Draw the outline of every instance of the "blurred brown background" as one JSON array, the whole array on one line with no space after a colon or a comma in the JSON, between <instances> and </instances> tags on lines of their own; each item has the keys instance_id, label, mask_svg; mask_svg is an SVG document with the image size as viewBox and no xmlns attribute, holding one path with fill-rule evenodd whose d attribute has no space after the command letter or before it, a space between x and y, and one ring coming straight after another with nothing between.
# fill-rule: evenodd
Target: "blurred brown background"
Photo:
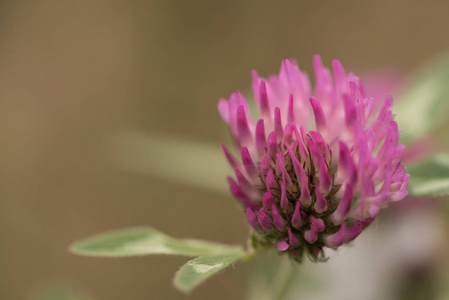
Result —
<instances>
[{"instance_id":1,"label":"blurred brown background","mask_svg":"<svg viewBox=\"0 0 449 300\"><path fill-rule=\"evenodd\" d=\"M371 70L390 66L408 71L430 57L449 48L449 41L445 34L449 24L449 1L407 2L400 0L371 1L111 1L2 1L0 5L0 216L0 299L27 299L33 289L47 283L68 281L74 290L87 289L97 299L242 299L246 273L244 265L213 279L189 296L183 296L171 287L172 275L186 259L175 257L152 257L125 259L93 259L74 256L65 251L71 242L95 233L127 226L150 224L173 236L202 238L231 243L245 243L247 227L239 208L231 197L152 176L125 171L111 161L111 140L117 133L130 129L152 132L217 145L220 140L228 140L226 129L216 111L217 100L238 89L247 90L250 83L250 70L255 67L261 75L277 72L282 58L296 57L302 68L311 72L311 54L320 53L327 65L333 57L340 59L348 70Z\"/></svg>"}]
</instances>

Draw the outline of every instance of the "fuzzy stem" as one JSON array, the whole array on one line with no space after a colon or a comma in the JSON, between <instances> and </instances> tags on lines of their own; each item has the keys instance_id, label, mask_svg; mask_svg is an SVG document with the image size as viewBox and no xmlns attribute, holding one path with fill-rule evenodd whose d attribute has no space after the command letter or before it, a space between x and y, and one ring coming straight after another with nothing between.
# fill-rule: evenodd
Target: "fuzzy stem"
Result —
<instances>
[{"instance_id":1,"label":"fuzzy stem","mask_svg":"<svg viewBox=\"0 0 449 300\"><path fill-rule=\"evenodd\" d=\"M271 299L276 300L283 300L287 292L296 272L296 266L293 266L291 261L285 258L280 265L273 281L271 290L273 291Z\"/></svg>"}]
</instances>

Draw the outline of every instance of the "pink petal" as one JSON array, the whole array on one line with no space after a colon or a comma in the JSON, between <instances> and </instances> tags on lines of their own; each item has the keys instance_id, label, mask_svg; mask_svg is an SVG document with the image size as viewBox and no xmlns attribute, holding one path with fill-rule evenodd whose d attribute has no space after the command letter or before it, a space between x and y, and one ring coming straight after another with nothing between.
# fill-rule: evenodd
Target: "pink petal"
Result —
<instances>
[{"instance_id":1,"label":"pink petal","mask_svg":"<svg viewBox=\"0 0 449 300\"><path fill-rule=\"evenodd\" d=\"M289 100L287 114L287 122L289 123L293 123L295 122L294 107L294 101L292 93L291 95L290 93Z\"/></svg>"},{"instance_id":2,"label":"pink petal","mask_svg":"<svg viewBox=\"0 0 449 300\"><path fill-rule=\"evenodd\" d=\"M293 140L293 133L296 127L294 124L287 124L285 128L283 137L282 141L282 145L286 146L291 144Z\"/></svg>"},{"instance_id":3,"label":"pink petal","mask_svg":"<svg viewBox=\"0 0 449 300\"><path fill-rule=\"evenodd\" d=\"M268 231L272 229L272 222L271 218L267 215L263 208L259 209L258 218L259 223L262 227L264 230Z\"/></svg>"},{"instance_id":4,"label":"pink petal","mask_svg":"<svg viewBox=\"0 0 449 300\"><path fill-rule=\"evenodd\" d=\"M332 221L335 225L339 225L344 222L344 221L347 217L351 208L351 206L353 198L353 190L351 186L352 185L346 184L344 188L344 192L343 196L338 205L337 208L331 217Z\"/></svg>"},{"instance_id":5,"label":"pink petal","mask_svg":"<svg viewBox=\"0 0 449 300\"><path fill-rule=\"evenodd\" d=\"M277 229L281 231L286 231L287 224L283 217L280 215L275 205L273 203L272 208L272 213L273 221Z\"/></svg>"},{"instance_id":6,"label":"pink petal","mask_svg":"<svg viewBox=\"0 0 449 300\"><path fill-rule=\"evenodd\" d=\"M319 184L315 184L316 194L316 203L315 201L314 209L317 214L321 214L325 212L327 209L328 208L327 201L320 191L320 187Z\"/></svg>"},{"instance_id":7,"label":"pink petal","mask_svg":"<svg viewBox=\"0 0 449 300\"><path fill-rule=\"evenodd\" d=\"M283 212L287 212L288 208L288 204L289 204L287 196L287 193L284 185L282 181L279 183L281 187L281 195L280 206Z\"/></svg>"},{"instance_id":8,"label":"pink petal","mask_svg":"<svg viewBox=\"0 0 449 300\"><path fill-rule=\"evenodd\" d=\"M251 208L248 208L246 211L246 215L248 223L249 223L254 230L258 230L258 222L257 215L253 212Z\"/></svg>"},{"instance_id":9,"label":"pink petal","mask_svg":"<svg viewBox=\"0 0 449 300\"><path fill-rule=\"evenodd\" d=\"M277 141L280 143L282 141L283 133L283 128L281 120L281 112L279 108L280 107L276 107L274 111L274 120L275 130L277 134Z\"/></svg>"},{"instance_id":10,"label":"pink petal","mask_svg":"<svg viewBox=\"0 0 449 300\"><path fill-rule=\"evenodd\" d=\"M259 175L258 172L258 170L253 161L247 147L243 147L241 150L241 158L245 169L247 173L250 177L255 177Z\"/></svg>"},{"instance_id":11,"label":"pink petal","mask_svg":"<svg viewBox=\"0 0 449 300\"><path fill-rule=\"evenodd\" d=\"M347 147L341 140L339 143L339 155L338 168L338 172L341 173L344 178L344 182L346 182L353 186L355 186L357 182L357 170L355 164Z\"/></svg>"},{"instance_id":12,"label":"pink petal","mask_svg":"<svg viewBox=\"0 0 449 300\"><path fill-rule=\"evenodd\" d=\"M293 233L291 228L288 228L288 230L289 242L292 247L297 247L301 244L300 243L298 239L294 233Z\"/></svg>"},{"instance_id":13,"label":"pink petal","mask_svg":"<svg viewBox=\"0 0 449 300\"><path fill-rule=\"evenodd\" d=\"M277 246L278 250L281 251L286 251L290 246L286 241L282 241L278 243Z\"/></svg>"},{"instance_id":14,"label":"pink petal","mask_svg":"<svg viewBox=\"0 0 449 300\"><path fill-rule=\"evenodd\" d=\"M220 143L220 144L225 155L229 163L234 169L238 167L240 164L237 160L237 158L233 155L230 152L227 148L223 143Z\"/></svg>"},{"instance_id":15,"label":"pink petal","mask_svg":"<svg viewBox=\"0 0 449 300\"><path fill-rule=\"evenodd\" d=\"M267 177L268 173L271 169L270 163L270 159L268 155L266 155L262 160L260 164L259 170L261 177L265 179Z\"/></svg>"},{"instance_id":16,"label":"pink petal","mask_svg":"<svg viewBox=\"0 0 449 300\"><path fill-rule=\"evenodd\" d=\"M264 125L264 121L263 119L259 119L256 126L256 134L255 132L256 140L256 147L259 157L263 157L266 153L266 147L267 147L265 134Z\"/></svg>"},{"instance_id":17,"label":"pink petal","mask_svg":"<svg viewBox=\"0 0 449 300\"><path fill-rule=\"evenodd\" d=\"M303 223L302 220L300 209L301 204L298 200L295 205L295 209L291 220L292 226L298 229L302 226Z\"/></svg>"},{"instance_id":18,"label":"pink petal","mask_svg":"<svg viewBox=\"0 0 449 300\"><path fill-rule=\"evenodd\" d=\"M346 236L346 225L344 222L341 226L339 231L334 234L326 236L324 239L324 242L327 247L334 248L338 247L344 243Z\"/></svg>"},{"instance_id":19,"label":"pink petal","mask_svg":"<svg viewBox=\"0 0 449 300\"><path fill-rule=\"evenodd\" d=\"M218 105L218 110L223 120L227 123L229 123L229 108L228 101L224 99L220 99Z\"/></svg>"},{"instance_id":20,"label":"pink petal","mask_svg":"<svg viewBox=\"0 0 449 300\"><path fill-rule=\"evenodd\" d=\"M252 185L248 180L238 168L236 168L235 171L236 177L238 181L239 185L244 192L247 193L247 192L252 190L253 189Z\"/></svg>"},{"instance_id":21,"label":"pink petal","mask_svg":"<svg viewBox=\"0 0 449 300\"><path fill-rule=\"evenodd\" d=\"M266 180L266 185L268 190L273 192L274 191L278 190L278 185L275 179L273 170L270 169L267 175Z\"/></svg>"},{"instance_id":22,"label":"pink petal","mask_svg":"<svg viewBox=\"0 0 449 300\"><path fill-rule=\"evenodd\" d=\"M304 236L304 238L307 242L311 244L315 243L318 239L318 236L316 232L312 229L305 231Z\"/></svg>"},{"instance_id":23,"label":"pink petal","mask_svg":"<svg viewBox=\"0 0 449 300\"><path fill-rule=\"evenodd\" d=\"M313 97L308 101L310 101L315 117L315 121L316 127L319 132L324 132L324 131L326 128L326 120L321 106L317 100Z\"/></svg>"},{"instance_id":24,"label":"pink petal","mask_svg":"<svg viewBox=\"0 0 449 300\"><path fill-rule=\"evenodd\" d=\"M248 122L247 117L244 106L242 105L238 107L237 114L237 128L239 135L239 141L241 145L249 145L252 138Z\"/></svg>"},{"instance_id":25,"label":"pink petal","mask_svg":"<svg viewBox=\"0 0 449 300\"><path fill-rule=\"evenodd\" d=\"M267 92L266 85L264 81L260 81L259 95L260 102L260 106L261 114L264 118L269 117L270 113L270 107Z\"/></svg>"},{"instance_id":26,"label":"pink petal","mask_svg":"<svg viewBox=\"0 0 449 300\"><path fill-rule=\"evenodd\" d=\"M271 208L274 202L274 199L270 191L267 191L263 196L262 200L263 206L266 209L271 210Z\"/></svg>"},{"instance_id":27,"label":"pink petal","mask_svg":"<svg viewBox=\"0 0 449 300\"><path fill-rule=\"evenodd\" d=\"M275 131L274 131L269 134L267 144L267 152L271 159L275 160L276 158L276 154L277 154L279 150L278 148L277 135Z\"/></svg>"},{"instance_id":28,"label":"pink petal","mask_svg":"<svg viewBox=\"0 0 449 300\"><path fill-rule=\"evenodd\" d=\"M348 243L355 239L358 235L359 236L362 231L364 227L363 222L359 221L356 221L354 224L346 229L346 235L344 241L346 243Z\"/></svg>"},{"instance_id":29,"label":"pink petal","mask_svg":"<svg viewBox=\"0 0 449 300\"><path fill-rule=\"evenodd\" d=\"M311 226L312 229L317 232L321 232L325 230L325 224L323 220L318 218L313 217L315 216L310 216L309 218Z\"/></svg>"}]
</instances>

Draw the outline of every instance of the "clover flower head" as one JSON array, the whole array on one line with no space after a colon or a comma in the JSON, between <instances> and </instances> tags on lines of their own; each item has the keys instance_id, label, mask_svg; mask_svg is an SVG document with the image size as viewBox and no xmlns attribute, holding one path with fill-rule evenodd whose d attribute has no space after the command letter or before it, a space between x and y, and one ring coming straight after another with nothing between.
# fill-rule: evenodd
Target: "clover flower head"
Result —
<instances>
[{"instance_id":1,"label":"clover flower head","mask_svg":"<svg viewBox=\"0 0 449 300\"><path fill-rule=\"evenodd\" d=\"M218 109L221 116L228 125L234 142L240 153L240 158L235 157L222 143L224 154L235 171L235 178L228 177L230 191L246 210L246 218L253 231L253 242L255 246L271 244L276 245L278 250L290 254L293 259L300 261L305 253L314 261L325 260L324 247L336 248L355 239L375 218L380 209L387 207L390 201L398 201L406 197L409 177L401 163L404 146L399 144L399 130L392 111L393 100L389 95L381 102L366 95L360 80L351 73L347 74L338 59L332 62L333 74L322 65L321 58L316 55L313 59L316 85L313 91L307 74L301 71L294 60L283 60L279 73L262 80L253 70L252 89L260 116L256 122L249 114L249 105L240 92L233 93L228 100L219 99Z\"/></svg>"}]
</instances>

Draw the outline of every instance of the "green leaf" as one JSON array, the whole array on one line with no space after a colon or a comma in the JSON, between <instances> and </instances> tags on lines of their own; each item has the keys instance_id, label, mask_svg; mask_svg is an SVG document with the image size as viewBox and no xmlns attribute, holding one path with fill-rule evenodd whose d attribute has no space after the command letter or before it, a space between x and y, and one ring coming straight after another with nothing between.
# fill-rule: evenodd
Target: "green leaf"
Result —
<instances>
[{"instance_id":1,"label":"green leaf","mask_svg":"<svg viewBox=\"0 0 449 300\"><path fill-rule=\"evenodd\" d=\"M241 251L237 253L219 255L205 256L199 257L189 261L178 271L175 277L174 282L175 287L184 292L189 292L197 286L213 275L245 257L245 253Z\"/></svg>"},{"instance_id":2,"label":"green leaf","mask_svg":"<svg viewBox=\"0 0 449 300\"><path fill-rule=\"evenodd\" d=\"M405 172L410 173L409 196L444 196L449 195L449 153L441 153L431 158L414 165L407 168Z\"/></svg>"},{"instance_id":3,"label":"green leaf","mask_svg":"<svg viewBox=\"0 0 449 300\"><path fill-rule=\"evenodd\" d=\"M449 56L445 55L437 58L415 71L405 89L405 93L395 101L394 110L401 134L402 142L406 142L423 136L445 121L447 112L449 107Z\"/></svg>"},{"instance_id":4,"label":"green leaf","mask_svg":"<svg viewBox=\"0 0 449 300\"><path fill-rule=\"evenodd\" d=\"M49 286L40 287L36 290L31 293L30 299L33 300L91 300L93 299L90 295L77 285L66 283L68 284L58 284L60 283Z\"/></svg>"},{"instance_id":5,"label":"green leaf","mask_svg":"<svg viewBox=\"0 0 449 300\"><path fill-rule=\"evenodd\" d=\"M75 243L70 247L70 251L76 254L89 256L115 257L149 255L152 254L168 254L172 255L197 256L228 253L240 253L243 249L239 246L225 245L212 242L188 239L178 239L170 237L152 228L132 228L98 235Z\"/></svg>"}]
</instances>

